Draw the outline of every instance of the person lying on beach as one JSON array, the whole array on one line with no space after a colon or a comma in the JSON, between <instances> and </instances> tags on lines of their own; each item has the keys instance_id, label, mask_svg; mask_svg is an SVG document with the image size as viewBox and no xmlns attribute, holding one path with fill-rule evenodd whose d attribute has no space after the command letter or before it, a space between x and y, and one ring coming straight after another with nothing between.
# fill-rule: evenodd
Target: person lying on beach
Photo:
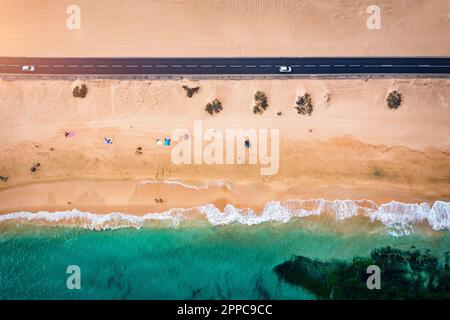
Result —
<instances>
[{"instance_id":1,"label":"person lying on beach","mask_svg":"<svg viewBox=\"0 0 450 320\"><path fill-rule=\"evenodd\" d=\"M0 176L0 181L5 182L9 181L8 180L8 177L2 176Z\"/></svg>"}]
</instances>

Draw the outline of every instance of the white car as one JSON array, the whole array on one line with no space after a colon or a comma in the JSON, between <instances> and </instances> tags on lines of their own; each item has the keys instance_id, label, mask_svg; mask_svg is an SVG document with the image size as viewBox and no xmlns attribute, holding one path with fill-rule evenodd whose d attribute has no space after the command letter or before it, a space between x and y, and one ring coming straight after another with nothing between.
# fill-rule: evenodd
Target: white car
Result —
<instances>
[{"instance_id":1,"label":"white car","mask_svg":"<svg viewBox=\"0 0 450 320\"><path fill-rule=\"evenodd\" d=\"M292 67L288 66L280 66L279 68L279 72L282 73L288 73L292 72Z\"/></svg>"},{"instance_id":2,"label":"white car","mask_svg":"<svg viewBox=\"0 0 450 320\"><path fill-rule=\"evenodd\" d=\"M22 71L27 72L34 72L35 70L35 66L33 65L23 65L22 67Z\"/></svg>"}]
</instances>

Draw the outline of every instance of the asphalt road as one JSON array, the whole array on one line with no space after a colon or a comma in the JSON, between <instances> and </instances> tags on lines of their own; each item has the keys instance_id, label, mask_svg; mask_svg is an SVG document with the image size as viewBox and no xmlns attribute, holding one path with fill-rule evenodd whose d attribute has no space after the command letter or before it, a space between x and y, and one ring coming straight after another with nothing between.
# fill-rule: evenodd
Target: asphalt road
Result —
<instances>
[{"instance_id":1,"label":"asphalt road","mask_svg":"<svg viewBox=\"0 0 450 320\"><path fill-rule=\"evenodd\" d=\"M49 75L181 75L280 75L279 66L292 66L292 72L285 74L297 75L380 74L411 74L450 75L450 57L438 57L434 58L424 57L365 57L295 58L36 58L0 57L0 74L26 74ZM27 72L22 70L23 65L35 65L35 72Z\"/></svg>"}]
</instances>

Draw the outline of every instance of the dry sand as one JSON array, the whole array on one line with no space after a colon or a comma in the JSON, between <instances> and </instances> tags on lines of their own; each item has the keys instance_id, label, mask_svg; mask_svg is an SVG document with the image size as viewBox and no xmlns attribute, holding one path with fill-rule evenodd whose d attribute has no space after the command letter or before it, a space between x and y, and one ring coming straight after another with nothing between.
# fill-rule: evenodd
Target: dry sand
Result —
<instances>
[{"instance_id":1,"label":"dry sand","mask_svg":"<svg viewBox=\"0 0 450 320\"><path fill-rule=\"evenodd\" d=\"M81 30L67 30L66 25L66 9L71 2L56 0L1 0L0 5L0 55L7 56L233 56L447 56L450 51L449 31L450 27L448 0L380 0L374 1L336 0L154 0L78 0L74 2L81 7ZM368 16L365 9L374 3L381 7L381 30L367 30L366 23Z\"/></svg>"},{"instance_id":2,"label":"dry sand","mask_svg":"<svg viewBox=\"0 0 450 320\"><path fill-rule=\"evenodd\" d=\"M24 210L64 210L74 208L96 212L119 211L133 213L159 212L174 207L189 207L210 203L222 208L228 203L241 207L250 207L258 211L267 201L275 200L323 198L328 199L370 199L380 203L394 200L409 203L450 199L450 81L446 79L390 80L386 79L354 80L290 80L181 80L133 81L98 80L85 81L89 90L86 99L72 98L72 88L81 82L42 80L0 81L0 140L0 175L9 177L8 182L0 182L0 213ZM176 127L192 130L193 120L203 120L205 128L280 128L280 171L274 176L261 176L258 165L176 165L170 161L170 147L157 146L154 139L168 137ZM307 91L311 93L314 106L312 117L299 115L294 110L295 98ZM269 109L261 116L252 113L252 97L257 90L265 91L269 100ZM399 109L390 111L385 102L387 91L397 89L403 94L403 102ZM219 97L225 109L219 114L211 117L204 110L205 103ZM189 99L185 95L182 84L200 86L200 92ZM75 130L75 138L65 138L64 131ZM112 137L113 145L103 145L103 137ZM179 181L189 185L168 184L163 181ZM31 166L40 162L37 172L30 172ZM142 155L135 155L136 147L142 147ZM161 182L144 184L145 180ZM165 203L154 202L161 197Z\"/></svg>"}]
</instances>

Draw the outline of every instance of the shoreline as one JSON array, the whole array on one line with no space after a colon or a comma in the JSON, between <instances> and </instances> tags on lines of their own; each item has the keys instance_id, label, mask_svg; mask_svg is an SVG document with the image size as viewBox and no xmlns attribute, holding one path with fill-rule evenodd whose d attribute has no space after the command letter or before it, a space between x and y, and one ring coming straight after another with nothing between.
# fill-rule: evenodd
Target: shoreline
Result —
<instances>
[{"instance_id":1,"label":"shoreline","mask_svg":"<svg viewBox=\"0 0 450 320\"><path fill-rule=\"evenodd\" d=\"M366 200L373 201L377 206L393 201L408 204L428 203L432 205L436 201L450 201L450 195L446 195L445 191L440 195L433 194L427 195L419 190L411 190L384 186L380 188L368 187L345 187L341 186L315 187L297 185L293 186L277 184L273 186L259 183L235 184L229 181L213 181L210 186L190 181L170 180L152 180L151 184L143 180L126 179L126 180L69 179L64 181L41 182L7 188L0 191L1 215L13 212L26 211L34 212L41 211L68 211L74 209L100 214L115 212L140 216L150 213L159 213L175 208L186 209L211 204L223 212L226 205L230 205L241 209L248 208L257 213L261 212L266 204L273 201L278 201L323 199L327 201L341 200L362 201ZM154 200L162 199L164 203L158 203Z\"/></svg>"}]
</instances>

